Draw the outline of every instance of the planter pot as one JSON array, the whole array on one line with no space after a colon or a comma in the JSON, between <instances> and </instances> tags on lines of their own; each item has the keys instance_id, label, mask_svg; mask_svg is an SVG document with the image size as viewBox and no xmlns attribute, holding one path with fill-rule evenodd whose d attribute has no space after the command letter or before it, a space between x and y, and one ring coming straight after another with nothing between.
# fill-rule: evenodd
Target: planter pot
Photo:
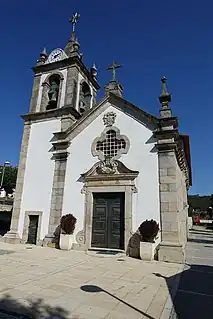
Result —
<instances>
[{"instance_id":1,"label":"planter pot","mask_svg":"<svg viewBox=\"0 0 213 319\"><path fill-rule=\"evenodd\" d=\"M60 240L59 245L61 250L71 250L73 242L73 235L64 234L60 234Z\"/></svg>"},{"instance_id":2,"label":"planter pot","mask_svg":"<svg viewBox=\"0 0 213 319\"><path fill-rule=\"evenodd\" d=\"M140 256L142 260L145 260L150 261L154 259L155 249L156 246L155 243L145 242L140 242Z\"/></svg>"}]
</instances>

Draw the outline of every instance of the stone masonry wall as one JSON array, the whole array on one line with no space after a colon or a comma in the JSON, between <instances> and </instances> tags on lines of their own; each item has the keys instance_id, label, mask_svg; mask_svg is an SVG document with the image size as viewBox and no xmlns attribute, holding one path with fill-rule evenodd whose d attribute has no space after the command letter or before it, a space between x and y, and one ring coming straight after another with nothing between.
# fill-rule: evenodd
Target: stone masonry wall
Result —
<instances>
[{"instance_id":1,"label":"stone masonry wall","mask_svg":"<svg viewBox=\"0 0 213 319\"><path fill-rule=\"evenodd\" d=\"M73 67L68 68L67 73L66 91L65 96L65 105L71 105L75 108L76 108L76 105L72 105L74 101L76 102L76 97L73 95L77 94L77 88L75 88L75 84L79 83L78 82L78 70L77 68L72 66Z\"/></svg>"},{"instance_id":2,"label":"stone masonry wall","mask_svg":"<svg viewBox=\"0 0 213 319\"><path fill-rule=\"evenodd\" d=\"M179 203L180 199L178 197L178 188L180 188L178 174L177 175L178 165L176 157L175 152L171 151L172 152L159 153L159 162L160 172L159 176L160 188L160 198L162 229L162 242L179 242L180 238L179 232L180 228Z\"/></svg>"},{"instance_id":3,"label":"stone masonry wall","mask_svg":"<svg viewBox=\"0 0 213 319\"><path fill-rule=\"evenodd\" d=\"M36 112L37 101L38 99L39 89L40 85L41 75L35 75L34 80L32 91L32 95L30 105L30 112Z\"/></svg>"}]
</instances>

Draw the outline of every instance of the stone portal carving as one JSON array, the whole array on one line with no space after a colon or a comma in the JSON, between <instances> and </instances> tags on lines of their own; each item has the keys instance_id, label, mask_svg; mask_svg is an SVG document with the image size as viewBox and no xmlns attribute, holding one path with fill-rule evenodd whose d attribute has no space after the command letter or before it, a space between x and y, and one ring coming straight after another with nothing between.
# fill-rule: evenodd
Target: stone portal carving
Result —
<instances>
[{"instance_id":1,"label":"stone portal carving","mask_svg":"<svg viewBox=\"0 0 213 319\"><path fill-rule=\"evenodd\" d=\"M107 158L103 161L99 162L99 164L97 169L99 173L104 174L112 174L116 173L117 169L118 163L113 160L113 159L109 157L105 157Z\"/></svg>"},{"instance_id":2,"label":"stone portal carving","mask_svg":"<svg viewBox=\"0 0 213 319\"><path fill-rule=\"evenodd\" d=\"M84 244L85 242L85 237L84 230L79 231L76 235L76 240L78 244Z\"/></svg>"},{"instance_id":3,"label":"stone portal carving","mask_svg":"<svg viewBox=\"0 0 213 319\"><path fill-rule=\"evenodd\" d=\"M100 161L94 164L87 172L82 174L81 176L84 180L85 181L90 178L104 181L104 180L109 178L112 180L133 180L138 176L139 172L131 170L128 168L121 162L117 160L112 160L108 161ZM85 194L87 191L87 187L84 185L81 191L82 194ZM137 189L133 183L131 186L131 190L135 193ZM112 176L107 176L110 175Z\"/></svg>"},{"instance_id":4,"label":"stone portal carving","mask_svg":"<svg viewBox=\"0 0 213 319\"><path fill-rule=\"evenodd\" d=\"M110 112L106 113L103 117L103 121L105 126L108 127L113 126L115 122L116 117L116 113L114 112Z\"/></svg>"}]
</instances>

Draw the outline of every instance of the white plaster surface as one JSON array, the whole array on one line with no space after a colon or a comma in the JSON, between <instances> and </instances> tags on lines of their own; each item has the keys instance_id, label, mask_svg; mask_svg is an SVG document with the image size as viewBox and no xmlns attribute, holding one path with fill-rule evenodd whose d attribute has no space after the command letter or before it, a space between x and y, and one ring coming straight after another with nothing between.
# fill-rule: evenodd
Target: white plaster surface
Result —
<instances>
[{"instance_id":1,"label":"white plaster surface","mask_svg":"<svg viewBox=\"0 0 213 319\"><path fill-rule=\"evenodd\" d=\"M63 214L72 213L76 216L77 222L75 234L84 227L84 195L80 193L83 186L80 174L84 173L92 167L92 165L98 161L98 157L93 157L91 153L91 146L94 139L101 134L105 127L102 118L105 113L112 111L117 114L115 125L120 129L120 133L127 136L130 141L130 148L128 154L124 154L119 160L123 162L129 169L139 171L139 175L136 181L136 186L138 190L138 194L133 194L133 204L132 208L133 220L133 231L136 231L141 222L147 219L155 219L158 223L160 220L159 197L158 164L158 158L157 153L153 152L154 142L150 142L152 132L142 124L138 122L114 107L110 105L106 111L100 115L78 135L73 139L69 149L70 155L68 158L65 185L63 209Z\"/></svg>"},{"instance_id":2,"label":"white plaster surface","mask_svg":"<svg viewBox=\"0 0 213 319\"><path fill-rule=\"evenodd\" d=\"M44 238L48 231L49 216L50 210L52 186L53 182L53 177L55 162L51 159L52 153L50 150L52 146L51 141L54 132L60 131L60 120L51 120L32 124L29 142L28 155L27 155L25 176L23 188L23 192L21 204L20 215L18 230L20 236L22 236L23 227L25 211L43 211L43 216L41 224L41 230L40 239Z\"/></svg>"}]
</instances>

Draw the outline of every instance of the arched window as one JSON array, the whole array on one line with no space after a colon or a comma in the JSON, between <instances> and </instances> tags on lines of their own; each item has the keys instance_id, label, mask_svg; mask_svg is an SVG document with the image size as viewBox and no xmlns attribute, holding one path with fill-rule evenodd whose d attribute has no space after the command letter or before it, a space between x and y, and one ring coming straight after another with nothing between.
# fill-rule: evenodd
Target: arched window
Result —
<instances>
[{"instance_id":1,"label":"arched window","mask_svg":"<svg viewBox=\"0 0 213 319\"><path fill-rule=\"evenodd\" d=\"M43 90L42 88L42 93L40 107L40 112L43 112L47 110L55 109L59 107L62 87L63 81L63 75L59 72L48 75L44 82L42 84Z\"/></svg>"},{"instance_id":2,"label":"arched window","mask_svg":"<svg viewBox=\"0 0 213 319\"><path fill-rule=\"evenodd\" d=\"M91 100L92 94L91 96L91 91L89 86L86 82L82 82L80 88L79 105L79 109L80 113L82 113L86 110L90 108Z\"/></svg>"},{"instance_id":3,"label":"arched window","mask_svg":"<svg viewBox=\"0 0 213 319\"><path fill-rule=\"evenodd\" d=\"M53 109L57 108L59 94L60 82L60 76L58 74L55 74L51 75L48 82L49 86L48 93L48 104L46 108L47 109Z\"/></svg>"}]
</instances>

